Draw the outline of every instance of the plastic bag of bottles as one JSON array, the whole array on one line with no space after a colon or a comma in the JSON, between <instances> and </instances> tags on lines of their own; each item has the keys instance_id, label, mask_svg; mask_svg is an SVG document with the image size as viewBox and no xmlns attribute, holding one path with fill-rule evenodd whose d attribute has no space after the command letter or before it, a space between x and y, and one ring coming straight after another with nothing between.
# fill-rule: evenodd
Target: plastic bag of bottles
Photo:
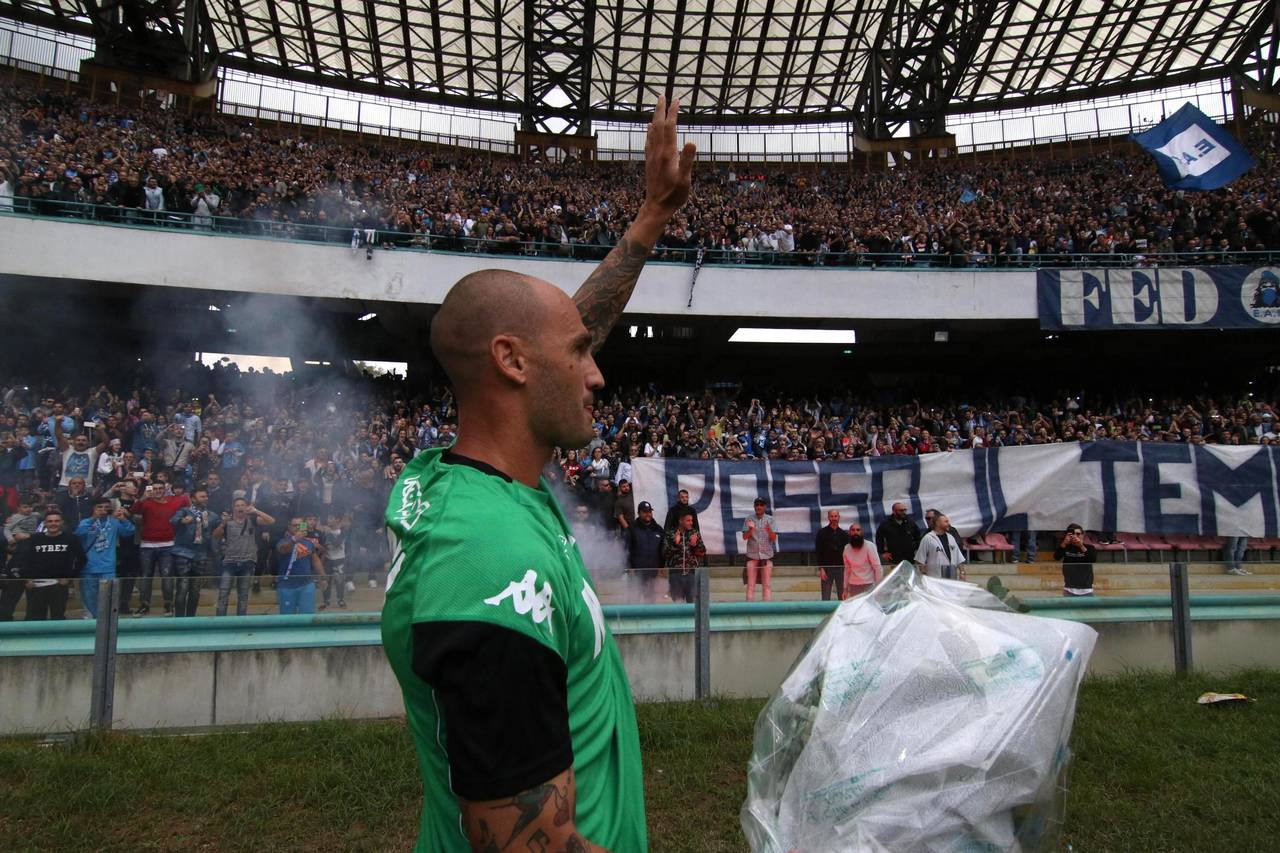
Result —
<instances>
[{"instance_id":1,"label":"plastic bag of bottles","mask_svg":"<svg viewBox=\"0 0 1280 853\"><path fill-rule=\"evenodd\" d=\"M1055 847L1065 806L1065 770L1078 688L1096 640L1096 631L1083 624L1014 613L990 593L970 584L922 576L911 563L902 563L868 593L842 603L809 643L757 721L741 823L752 850L761 853L841 851L1038 851Z\"/></svg>"}]
</instances>

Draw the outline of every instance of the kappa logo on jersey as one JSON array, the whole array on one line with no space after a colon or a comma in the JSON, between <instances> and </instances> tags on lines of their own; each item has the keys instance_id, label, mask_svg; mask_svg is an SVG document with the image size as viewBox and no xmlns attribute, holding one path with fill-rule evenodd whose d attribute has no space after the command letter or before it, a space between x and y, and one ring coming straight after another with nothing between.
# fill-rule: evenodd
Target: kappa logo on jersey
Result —
<instances>
[{"instance_id":1,"label":"kappa logo on jersey","mask_svg":"<svg viewBox=\"0 0 1280 853\"><path fill-rule=\"evenodd\" d=\"M593 659L598 658L601 652L606 631L603 613L600 601L588 582L584 578L582 597L592 618L594 630L594 650Z\"/></svg>"},{"instance_id":2,"label":"kappa logo on jersey","mask_svg":"<svg viewBox=\"0 0 1280 853\"><path fill-rule=\"evenodd\" d=\"M431 505L426 499L421 486L419 477L415 475L405 479L401 486L401 501L399 515L401 523L406 531L412 529Z\"/></svg>"},{"instance_id":3,"label":"kappa logo on jersey","mask_svg":"<svg viewBox=\"0 0 1280 853\"><path fill-rule=\"evenodd\" d=\"M554 609L551 604L552 590L549 582L544 582L540 592L536 588L537 575L533 569L528 569L521 581L513 581L498 595L484 599L484 603L491 606L500 606L507 598L511 599L516 613L520 615L529 615L536 626L546 622L548 632L554 634L553 626L549 619Z\"/></svg>"}]
</instances>

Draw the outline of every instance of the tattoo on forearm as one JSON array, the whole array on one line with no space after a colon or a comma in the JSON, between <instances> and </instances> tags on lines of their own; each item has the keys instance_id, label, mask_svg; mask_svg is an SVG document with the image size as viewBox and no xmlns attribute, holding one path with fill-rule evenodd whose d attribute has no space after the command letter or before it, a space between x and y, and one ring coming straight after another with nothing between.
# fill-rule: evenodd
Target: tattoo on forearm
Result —
<instances>
[{"instance_id":1,"label":"tattoo on forearm","mask_svg":"<svg viewBox=\"0 0 1280 853\"><path fill-rule=\"evenodd\" d=\"M592 350L598 350L621 315L652 248L635 240L623 237L578 290L574 298L584 324L593 337Z\"/></svg>"},{"instance_id":2,"label":"tattoo on forearm","mask_svg":"<svg viewBox=\"0 0 1280 853\"><path fill-rule=\"evenodd\" d=\"M573 802L570 792L573 778L571 773L563 786L549 782L484 807L488 810L516 809L516 817L508 838L500 844L488 822L482 817L477 817L480 839L474 848L482 853L500 853L511 849L529 828L542 817L547 808L553 809L550 815L554 826L560 827L570 823L573 817ZM524 847L533 853L554 853L550 838L542 828L535 828ZM463 802L462 806L464 823L470 823L470 814L478 808L475 804ZM580 839L576 842L571 838L565 849L570 851L585 850Z\"/></svg>"},{"instance_id":3,"label":"tattoo on forearm","mask_svg":"<svg viewBox=\"0 0 1280 853\"><path fill-rule=\"evenodd\" d=\"M480 833L481 837L477 849L482 853L502 853L490 828L485 820L482 817L479 821Z\"/></svg>"}]
</instances>

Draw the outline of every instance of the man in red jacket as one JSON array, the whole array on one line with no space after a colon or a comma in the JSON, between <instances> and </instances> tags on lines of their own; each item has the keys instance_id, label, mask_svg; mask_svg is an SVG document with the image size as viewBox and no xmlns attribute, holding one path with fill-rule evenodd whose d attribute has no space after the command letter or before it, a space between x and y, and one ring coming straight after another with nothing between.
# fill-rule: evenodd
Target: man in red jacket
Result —
<instances>
[{"instance_id":1,"label":"man in red jacket","mask_svg":"<svg viewBox=\"0 0 1280 853\"><path fill-rule=\"evenodd\" d=\"M154 484L148 487L146 498L135 503L132 509L136 521L141 529L140 559L142 576L140 588L140 605L135 615L142 616L148 613L151 600L154 574L160 574L165 616L172 614L174 587L172 576L173 561L172 548L174 543L175 529L170 520L177 511L191 504L185 495L165 495L163 484ZM130 602L122 602L122 607L127 608Z\"/></svg>"}]
</instances>

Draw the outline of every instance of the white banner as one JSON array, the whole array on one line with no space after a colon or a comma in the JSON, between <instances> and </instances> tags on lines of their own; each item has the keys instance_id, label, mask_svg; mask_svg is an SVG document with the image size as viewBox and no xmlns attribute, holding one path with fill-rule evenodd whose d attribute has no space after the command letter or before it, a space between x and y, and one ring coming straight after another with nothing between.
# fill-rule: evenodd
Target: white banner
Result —
<instances>
[{"instance_id":1,"label":"white banner","mask_svg":"<svg viewBox=\"0 0 1280 853\"><path fill-rule=\"evenodd\" d=\"M857 519L869 533L890 513L893 502L902 501L918 524L929 507L945 512L963 536L980 531L1061 530L1072 521L1090 530L1199 535L1240 535L1276 537L1279 493L1275 447L1107 441L982 449L916 456L887 456L847 462L740 462L673 459L638 459L633 461L635 501L650 501L660 523L681 489L687 489L710 553L739 554L744 543L738 534L757 497L764 497L777 522L782 551L809 551L828 509L839 509L846 525Z\"/></svg>"}]
</instances>

